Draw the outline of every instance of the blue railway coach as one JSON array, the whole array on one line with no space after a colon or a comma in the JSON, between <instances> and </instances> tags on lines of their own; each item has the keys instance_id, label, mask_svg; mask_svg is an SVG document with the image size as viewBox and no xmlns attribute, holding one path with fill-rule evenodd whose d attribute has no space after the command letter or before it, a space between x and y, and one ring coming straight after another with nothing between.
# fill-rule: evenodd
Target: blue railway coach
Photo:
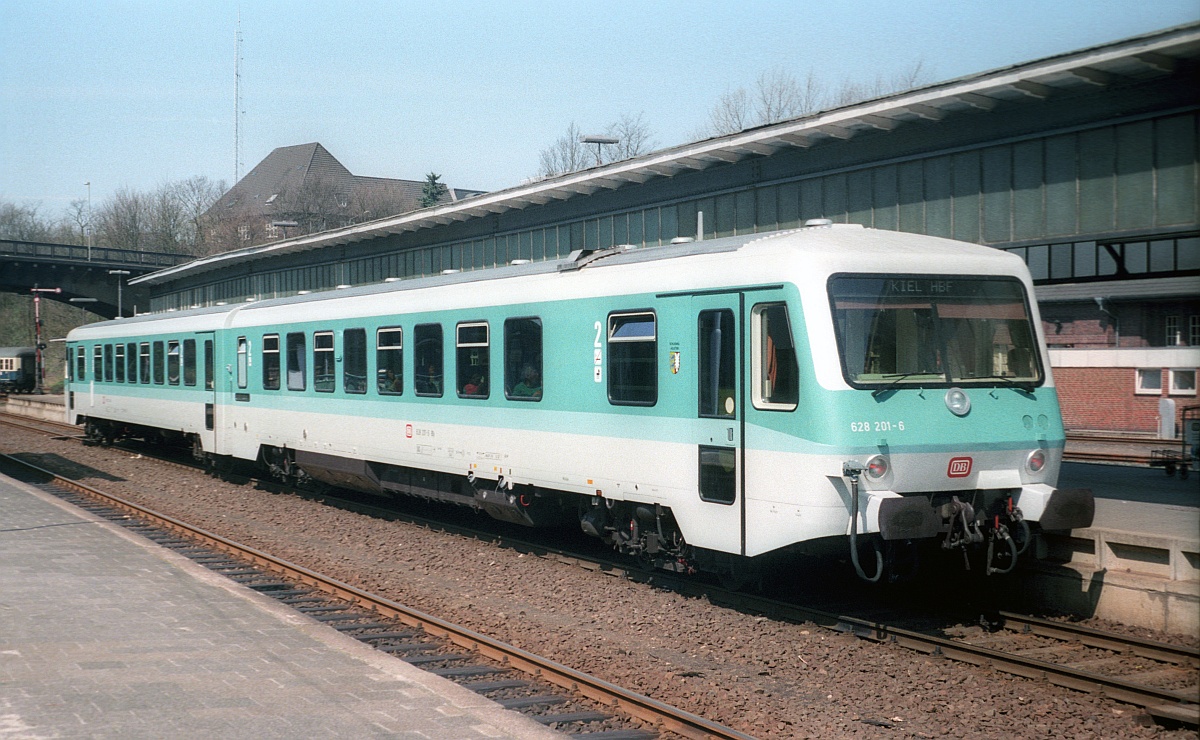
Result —
<instances>
[{"instance_id":1,"label":"blue railway coach","mask_svg":"<svg viewBox=\"0 0 1200 740\"><path fill-rule=\"evenodd\" d=\"M564 259L191 311L142 316L82 326L68 336L68 418L101 442L128 435L188 442L199 459L218 465L233 459L257 461L281 477L458 503L528 526L571 522L616 547L670 569L744 576L772 554L847 548L860 576L871 581L907 569L925 548L968 553L992 572L1011 571L1035 527L1059 530L1091 524L1091 492L1055 488L1065 438L1030 278L1023 261L1002 251L930 237L823 222L797 230L654 247L579 251Z\"/></svg>"},{"instance_id":2,"label":"blue railway coach","mask_svg":"<svg viewBox=\"0 0 1200 740\"><path fill-rule=\"evenodd\" d=\"M30 393L35 389L37 377L36 348L32 347L5 347L0 349L0 392L11 393Z\"/></svg>"}]
</instances>

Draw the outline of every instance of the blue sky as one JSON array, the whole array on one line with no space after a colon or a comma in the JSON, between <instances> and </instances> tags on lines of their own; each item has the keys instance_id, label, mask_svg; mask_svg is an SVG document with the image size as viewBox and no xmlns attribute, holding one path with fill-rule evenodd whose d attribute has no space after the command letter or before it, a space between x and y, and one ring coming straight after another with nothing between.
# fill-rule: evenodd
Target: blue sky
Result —
<instances>
[{"instance_id":1,"label":"blue sky","mask_svg":"<svg viewBox=\"0 0 1200 740\"><path fill-rule=\"evenodd\" d=\"M721 92L752 83L764 71L779 66L802 78L812 69L828 85L892 76L921 60L935 82L1200 20L1198 0L895 0L684 2L406 2L238 2L231 0L137 2L0 0L0 199L39 207L42 216L59 216L72 199L86 198L88 180L95 205L123 186L148 191L167 181L201 175L234 182L234 41L241 5L243 175L276 147L319 141L355 174L418 180L434 170L451 186L489 190L512 186L537 173L539 153L575 122L584 132L599 131L623 114L643 114L661 147L689 141Z\"/></svg>"}]
</instances>

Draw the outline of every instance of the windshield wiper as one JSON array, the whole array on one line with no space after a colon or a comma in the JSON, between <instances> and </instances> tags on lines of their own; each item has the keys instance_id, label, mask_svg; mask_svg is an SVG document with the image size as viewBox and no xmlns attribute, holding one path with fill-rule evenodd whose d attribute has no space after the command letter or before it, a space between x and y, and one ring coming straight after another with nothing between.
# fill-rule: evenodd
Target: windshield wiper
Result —
<instances>
[{"instance_id":1,"label":"windshield wiper","mask_svg":"<svg viewBox=\"0 0 1200 740\"><path fill-rule=\"evenodd\" d=\"M1000 381L1002 385L1020 390L1027 393L1032 393L1035 386L1032 381L1019 382L1008 376L992 375L988 376L979 376L959 379L964 382L973 381L987 381L991 380Z\"/></svg>"},{"instance_id":2,"label":"windshield wiper","mask_svg":"<svg viewBox=\"0 0 1200 740\"><path fill-rule=\"evenodd\" d=\"M935 376L939 379L938 382L944 381L944 375L940 373L929 371L916 371L912 372L881 375L882 379L891 380L888 384L873 391L872 395L877 397L883 394L897 389L898 384L908 378L915 376Z\"/></svg>"}]
</instances>

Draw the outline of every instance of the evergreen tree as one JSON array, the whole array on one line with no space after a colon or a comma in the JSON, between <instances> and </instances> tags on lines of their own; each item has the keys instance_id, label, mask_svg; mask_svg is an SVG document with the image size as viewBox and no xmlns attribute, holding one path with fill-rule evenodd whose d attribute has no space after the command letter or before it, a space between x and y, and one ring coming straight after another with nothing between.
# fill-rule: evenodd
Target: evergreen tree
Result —
<instances>
[{"instance_id":1,"label":"evergreen tree","mask_svg":"<svg viewBox=\"0 0 1200 740\"><path fill-rule=\"evenodd\" d=\"M438 204L447 191L447 186L439 181L441 175L431 172L426 175L426 181L423 186L421 205L424 209Z\"/></svg>"}]
</instances>

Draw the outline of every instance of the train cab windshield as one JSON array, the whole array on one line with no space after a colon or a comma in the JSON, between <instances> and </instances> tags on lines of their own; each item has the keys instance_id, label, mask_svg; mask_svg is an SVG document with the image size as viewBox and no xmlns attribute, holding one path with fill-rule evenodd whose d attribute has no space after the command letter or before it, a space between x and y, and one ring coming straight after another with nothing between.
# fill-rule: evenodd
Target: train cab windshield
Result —
<instances>
[{"instance_id":1,"label":"train cab windshield","mask_svg":"<svg viewBox=\"0 0 1200 740\"><path fill-rule=\"evenodd\" d=\"M828 281L843 373L849 385L860 388L951 385L1008 385L1030 389L1043 381L1043 374L1028 302L1022 285L1017 279L996 277L932 276L870 276L838 275Z\"/></svg>"}]
</instances>

